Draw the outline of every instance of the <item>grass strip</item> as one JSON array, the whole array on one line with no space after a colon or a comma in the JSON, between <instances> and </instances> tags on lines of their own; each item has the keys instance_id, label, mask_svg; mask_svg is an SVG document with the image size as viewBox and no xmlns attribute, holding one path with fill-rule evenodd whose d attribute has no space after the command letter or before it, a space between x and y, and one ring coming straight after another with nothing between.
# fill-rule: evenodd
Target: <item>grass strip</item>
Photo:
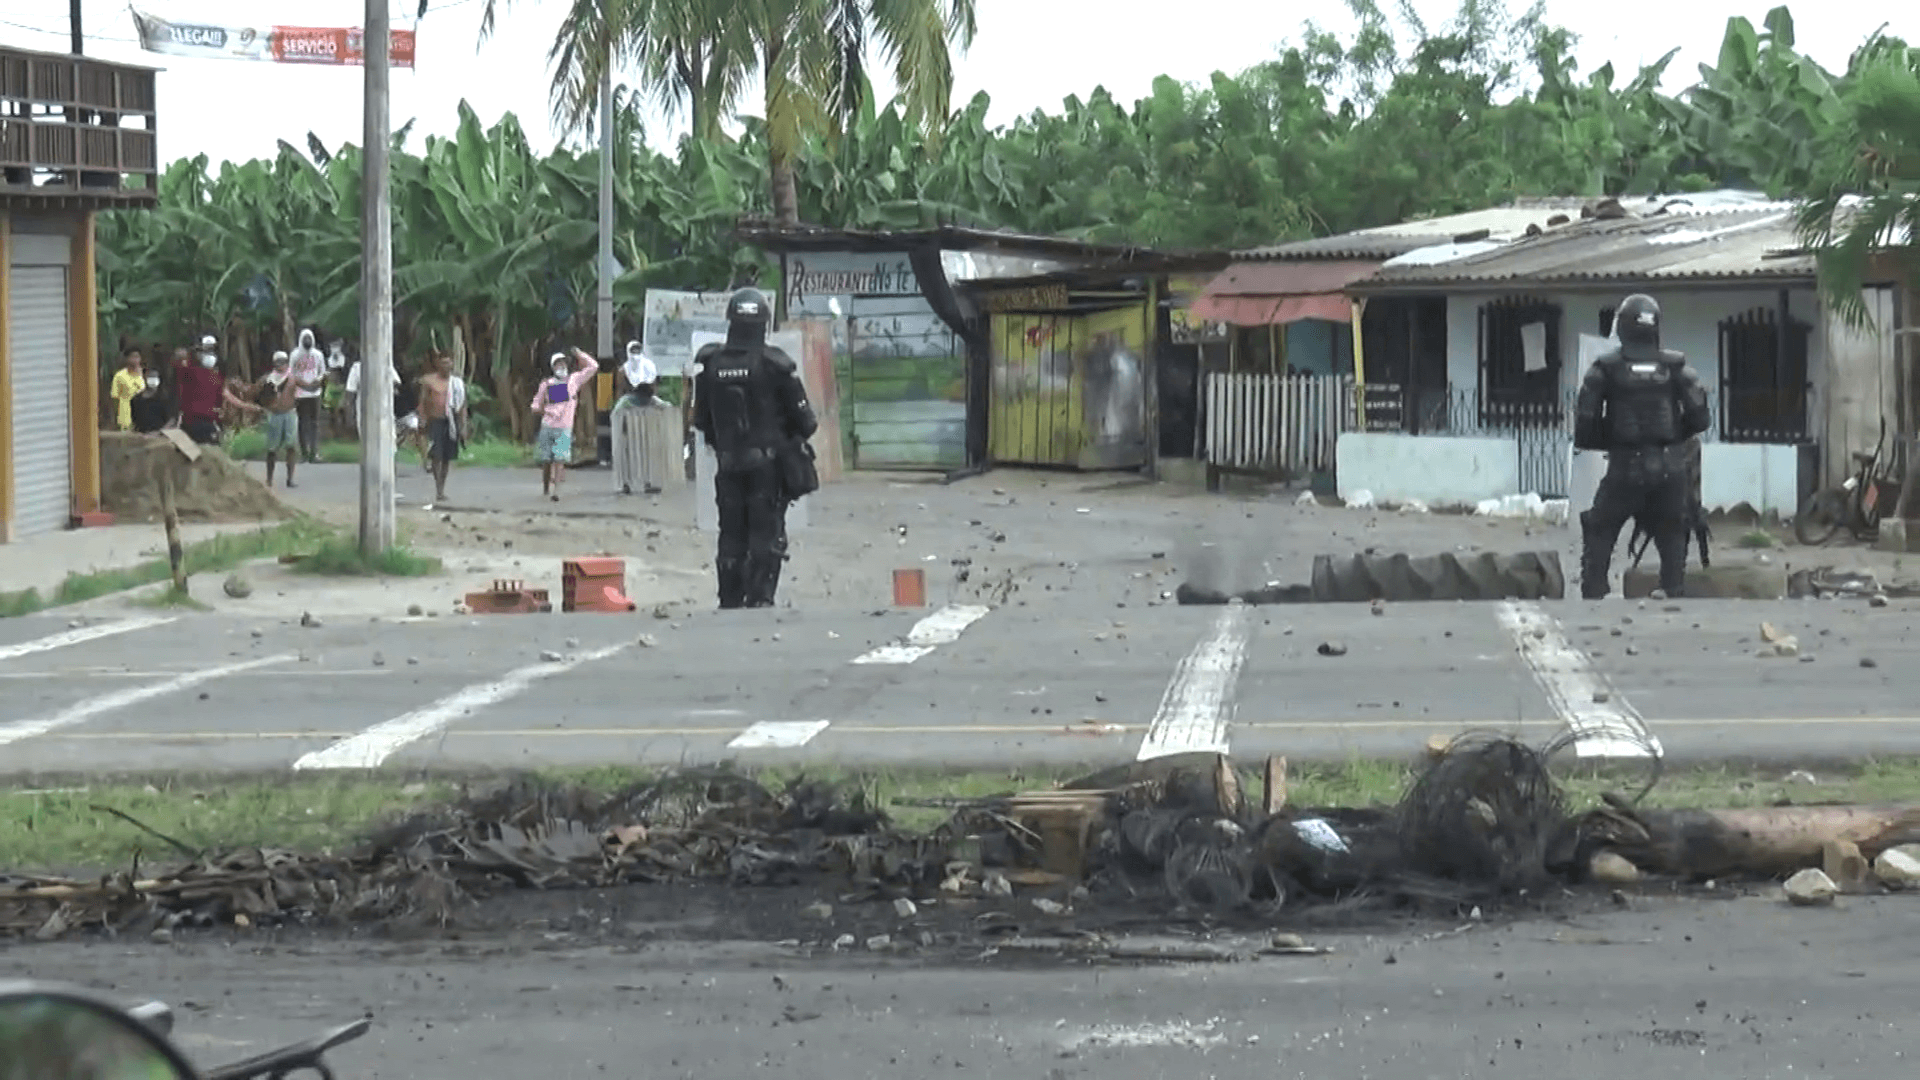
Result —
<instances>
[{"instance_id":1,"label":"grass strip","mask_svg":"<svg viewBox=\"0 0 1920 1080\"><path fill-rule=\"evenodd\" d=\"M257 530L226 533L186 545L183 551L187 575L226 571L255 560L310 550L333 535L333 528L315 519L305 517ZM166 581L172 574L164 556L127 567L69 573L49 598L34 589L0 595L0 617L27 615L50 608L80 603Z\"/></svg>"},{"instance_id":2,"label":"grass strip","mask_svg":"<svg viewBox=\"0 0 1920 1080\"><path fill-rule=\"evenodd\" d=\"M457 796L465 784L490 782L488 777L427 777L396 773L322 776L296 775L89 780L0 786L0 871L74 872L123 868L132 857L176 863L179 853L96 806L111 807L197 849L260 847L316 852L348 847L383 820ZM1669 770L1645 800L1648 806L1671 808L1765 806L1780 803L1920 801L1920 759L1872 761L1817 776L1727 765ZM974 797L1054 786L1084 770L942 771L936 769L873 771L784 768L754 774L775 788L795 776L860 787L907 828L930 828L949 816L946 810L910 805L916 801ZM1396 802L1412 774L1408 763L1356 759L1339 765L1296 766L1288 780L1289 804L1296 807L1371 806ZM1647 775L1639 769L1574 766L1560 773L1575 811L1597 804L1602 791L1637 791ZM543 769L541 778L606 793L662 775L656 768ZM1263 793L1257 769L1243 772L1243 788L1256 802Z\"/></svg>"}]
</instances>

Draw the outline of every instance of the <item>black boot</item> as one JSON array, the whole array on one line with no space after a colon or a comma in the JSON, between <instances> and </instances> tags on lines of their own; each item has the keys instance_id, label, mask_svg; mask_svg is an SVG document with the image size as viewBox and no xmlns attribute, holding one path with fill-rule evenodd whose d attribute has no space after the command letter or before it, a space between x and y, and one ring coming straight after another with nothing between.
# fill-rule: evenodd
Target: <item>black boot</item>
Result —
<instances>
[{"instance_id":1,"label":"black boot","mask_svg":"<svg viewBox=\"0 0 1920 1080\"><path fill-rule=\"evenodd\" d=\"M746 606L747 576L747 560L735 558L722 558L715 561L718 586L719 605L722 610L738 609Z\"/></svg>"},{"instance_id":2,"label":"black boot","mask_svg":"<svg viewBox=\"0 0 1920 1080\"><path fill-rule=\"evenodd\" d=\"M753 556L749 558L747 576L747 607L774 607L783 560L779 555Z\"/></svg>"}]
</instances>

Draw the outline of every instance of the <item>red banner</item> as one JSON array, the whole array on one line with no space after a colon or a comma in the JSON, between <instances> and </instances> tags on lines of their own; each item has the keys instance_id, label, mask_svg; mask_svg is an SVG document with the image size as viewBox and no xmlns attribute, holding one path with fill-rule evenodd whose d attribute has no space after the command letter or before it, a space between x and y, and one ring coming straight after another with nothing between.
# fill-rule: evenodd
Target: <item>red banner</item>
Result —
<instances>
[{"instance_id":1,"label":"red banner","mask_svg":"<svg viewBox=\"0 0 1920 1080\"><path fill-rule=\"evenodd\" d=\"M271 35L273 59L277 62L328 65L364 65L363 31L358 28L316 28L275 26ZM390 66L396 68L413 68L415 60L415 35L413 31L397 30L391 32Z\"/></svg>"}]
</instances>

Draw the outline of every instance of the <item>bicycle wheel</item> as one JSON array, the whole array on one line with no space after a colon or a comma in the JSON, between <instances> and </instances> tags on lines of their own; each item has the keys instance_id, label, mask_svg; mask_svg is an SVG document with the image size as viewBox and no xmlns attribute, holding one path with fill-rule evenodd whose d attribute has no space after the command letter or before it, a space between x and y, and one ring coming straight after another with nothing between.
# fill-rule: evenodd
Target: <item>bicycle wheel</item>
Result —
<instances>
[{"instance_id":1,"label":"bicycle wheel","mask_svg":"<svg viewBox=\"0 0 1920 1080\"><path fill-rule=\"evenodd\" d=\"M1799 543L1809 546L1817 546L1827 543L1840 530L1844 517L1846 493L1838 488L1813 493L1801 506L1795 516L1794 533Z\"/></svg>"}]
</instances>

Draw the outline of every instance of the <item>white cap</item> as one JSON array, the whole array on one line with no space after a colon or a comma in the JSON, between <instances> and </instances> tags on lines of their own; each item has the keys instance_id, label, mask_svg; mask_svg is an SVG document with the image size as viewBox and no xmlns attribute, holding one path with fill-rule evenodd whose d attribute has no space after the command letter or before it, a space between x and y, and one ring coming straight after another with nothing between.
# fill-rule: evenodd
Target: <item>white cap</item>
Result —
<instances>
[{"instance_id":1,"label":"white cap","mask_svg":"<svg viewBox=\"0 0 1920 1080\"><path fill-rule=\"evenodd\" d=\"M549 365L550 367L556 364L569 362L567 354L563 352L554 352L550 358Z\"/></svg>"},{"instance_id":2,"label":"white cap","mask_svg":"<svg viewBox=\"0 0 1920 1080\"><path fill-rule=\"evenodd\" d=\"M289 360L289 353L283 350L279 350L274 352L272 359L276 363Z\"/></svg>"},{"instance_id":3,"label":"white cap","mask_svg":"<svg viewBox=\"0 0 1920 1080\"><path fill-rule=\"evenodd\" d=\"M657 365L634 346L630 346L626 362L623 366L623 370L630 384L637 386L655 383L658 379Z\"/></svg>"},{"instance_id":4,"label":"white cap","mask_svg":"<svg viewBox=\"0 0 1920 1080\"><path fill-rule=\"evenodd\" d=\"M211 335L205 335L200 341L201 348L214 348L218 345L215 337Z\"/></svg>"}]
</instances>

